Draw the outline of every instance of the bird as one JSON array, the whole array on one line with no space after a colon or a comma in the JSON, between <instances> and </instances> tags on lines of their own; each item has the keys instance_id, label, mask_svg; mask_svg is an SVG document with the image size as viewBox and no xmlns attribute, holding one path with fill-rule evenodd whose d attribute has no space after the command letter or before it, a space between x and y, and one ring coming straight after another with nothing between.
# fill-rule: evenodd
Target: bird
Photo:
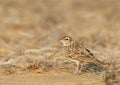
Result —
<instances>
[{"instance_id":1,"label":"bird","mask_svg":"<svg viewBox=\"0 0 120 85\"><path fill-rule=\"evenodd\" d=\"M91 51L86 47L84 45L74 41L70 36L65 36L61 38L60 41L61 42L63 47L63 51L65 55L65 57L66 57L70 60L76 63L77 66L74 72L74 74L81 73L82 70L84 66L84 64L89 63L93 63L99 66L103 66L107 64L105 63L104 63L97 59Z\"/></svg>"}]
</instances>

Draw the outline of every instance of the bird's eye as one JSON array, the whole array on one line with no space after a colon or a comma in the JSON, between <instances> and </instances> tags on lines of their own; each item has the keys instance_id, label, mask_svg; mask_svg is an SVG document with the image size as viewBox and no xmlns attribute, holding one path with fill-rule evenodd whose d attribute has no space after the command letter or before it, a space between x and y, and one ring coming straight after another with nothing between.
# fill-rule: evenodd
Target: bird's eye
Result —
<instances>
[{"instance_id":1,"label":"bird's eye","mask_svg":"<svg viewBox=\"0 0 120 85\"><path fill-rule=\"evenodd\" d=\"M70 39L66 39L64 40L68 40Z\"/></svg>"}]
</instances>

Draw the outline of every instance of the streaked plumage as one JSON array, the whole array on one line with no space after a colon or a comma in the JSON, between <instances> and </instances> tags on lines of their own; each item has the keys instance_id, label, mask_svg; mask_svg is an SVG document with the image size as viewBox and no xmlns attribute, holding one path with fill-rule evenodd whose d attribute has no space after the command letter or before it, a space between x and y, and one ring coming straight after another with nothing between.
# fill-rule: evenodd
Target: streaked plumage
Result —
<instances>
[{"instance_id":1,"label":"streaked plumage","mask_svg":"<svg viewBox=\"0 0 120 85\"><path fill-rule=\"evenodd\" d=\"M60 41L62 43L64 51L66 57L74 61L76 61L77 65L77 67L75 73L78 72L79 68L80 67L81 67L80 69L80 73L81 71L84 63L86 63L91 62L97 65L102 66L103 66L103 63L97 59L95 57L93 53L88 49L84 46L80 44L73 41L71 37L67 36L63 37Z\"/></svg>"}]
</instances>

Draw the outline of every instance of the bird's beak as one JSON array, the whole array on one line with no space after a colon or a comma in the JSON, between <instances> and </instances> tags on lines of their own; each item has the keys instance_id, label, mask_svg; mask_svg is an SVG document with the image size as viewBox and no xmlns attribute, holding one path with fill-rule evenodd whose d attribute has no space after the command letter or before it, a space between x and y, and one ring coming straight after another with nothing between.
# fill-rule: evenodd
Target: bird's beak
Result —
<instances>
[{"instance_id":1,"label":"bird's beak","mask_svg":"<svg viewBox=\"0 0 120 85\"><path fill-rule=\"evenodd\" d=\"M59 41L62 42L62 39Z\"/></svg>"}]
</instances>

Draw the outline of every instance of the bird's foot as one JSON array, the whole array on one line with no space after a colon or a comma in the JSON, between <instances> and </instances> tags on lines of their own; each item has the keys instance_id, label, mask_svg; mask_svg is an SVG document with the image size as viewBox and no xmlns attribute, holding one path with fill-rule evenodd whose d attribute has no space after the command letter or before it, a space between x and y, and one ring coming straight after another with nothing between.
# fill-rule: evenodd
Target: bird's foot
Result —
<instances>
[{"instance_id":1,"label":"bird's foot","mask_svg":"<svg viewBox=\"0 0 120 85\"><path fill-rule=\"evenodd\" d=\"M81 70L78 70L78 69L74 71L74 74L77 75L81 74Z\"/></svg>"}]
</instances>

